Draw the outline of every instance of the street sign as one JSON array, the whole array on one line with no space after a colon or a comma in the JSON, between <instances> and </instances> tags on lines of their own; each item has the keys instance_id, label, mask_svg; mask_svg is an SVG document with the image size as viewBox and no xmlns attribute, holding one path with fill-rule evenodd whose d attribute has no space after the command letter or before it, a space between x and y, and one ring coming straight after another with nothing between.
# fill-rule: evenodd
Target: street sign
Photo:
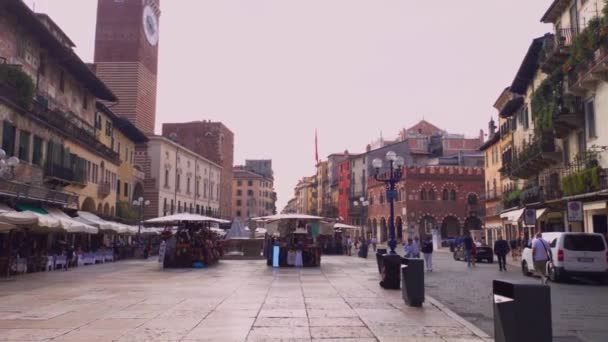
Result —
<instances>
[{"instance_id":1,"label":"street sign","mask_svg":"<svg viewBox=\"0 0 608 342\"><path fill-rule=\"evenodd\" d=\"M524 212L524 225L527 226L536 226L536 209L525 209Z\"/></svg>"},{"instance_id":2,"label":"street sign","mask_svg":"<svg viewBox=\"0 0 608 342\"><path fill-rule=\"evenodd\" d=\"M567 213L568 221L571 222L582 222L583 220L583 209L582 202L578 201L572 201L567 203Z\"/></svg>"}]
</instances>

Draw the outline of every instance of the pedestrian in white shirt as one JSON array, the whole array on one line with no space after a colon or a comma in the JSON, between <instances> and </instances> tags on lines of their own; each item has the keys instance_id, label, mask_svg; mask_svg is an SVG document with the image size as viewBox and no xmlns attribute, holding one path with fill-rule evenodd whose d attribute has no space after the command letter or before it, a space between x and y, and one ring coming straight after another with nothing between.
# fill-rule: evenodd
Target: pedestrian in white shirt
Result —
<instances>
[{"instance_id":1,"label":"pedestrian in white shirt","mask_svg":"<svg viewBox=\"0 0 608 342\"><path fill-rule=\"evenodd\" d=\"M550 245L547 241L543 239L541 233L537 233L536 238L532 243L532 254L534 266L535 270L541 275L541 283L546 284L548 280L547 271L547 264L551 262L552 258L551 250Z\"/></svg>"},{"instance_id":2,"label":"pedestrian in white shirt","mask_svg":"<svg viewBox=\"0 0 608 342\"><path fill-rule=\"evenodd\" d=\"M421 246L420 241L418 236L416 236L412 244L411 249L412 258L420 258L420 252Z\"/></svg>"}]
</instances>

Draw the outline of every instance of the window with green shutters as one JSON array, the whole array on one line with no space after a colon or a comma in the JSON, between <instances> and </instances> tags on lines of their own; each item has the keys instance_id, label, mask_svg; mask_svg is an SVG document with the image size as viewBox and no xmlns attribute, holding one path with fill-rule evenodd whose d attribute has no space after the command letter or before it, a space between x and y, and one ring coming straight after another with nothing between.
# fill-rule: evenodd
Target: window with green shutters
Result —
<instances>
[{"instance_id":1,"label":"window with green shutters","mask_svg":"<svg viewBox=\"0 0 608 342\"><path fill-rule=\"evenodd\" d=\"M29 154L30 150L30 139L31 135L29 132L21 131L20 130L19 139L19 149L18 158L23 161L28 162L30 162L30 158Z\"/></svg>"},{"instance_id":2,"label":"window with green shutters","mask_svg":"<svg viewBox=\"0 0 608 342\"><path fill-rule=\"evenodd\" d=\"M7 156L13 156L15 153L15 141L16 129L13 125L6 121L3 122L2 143L2 148L6 153Z\"/></svg>"},{"instance_id":3,"label":"window with green shutters","mask_svg":"<svg viewBox=\"0 0 608 342\"><path fill-rule=\"evenodd\" d=\"M43 140L39 137L38 136L34 136L33 143L32 164L39 166L43 166Z\"/></svg>"}]
</instances>

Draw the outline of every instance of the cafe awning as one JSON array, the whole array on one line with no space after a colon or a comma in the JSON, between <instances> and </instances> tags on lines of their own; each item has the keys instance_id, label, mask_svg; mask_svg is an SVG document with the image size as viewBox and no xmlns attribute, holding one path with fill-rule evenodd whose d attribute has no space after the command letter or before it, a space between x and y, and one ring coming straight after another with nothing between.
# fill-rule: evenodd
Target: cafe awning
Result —
<instances>
[{"instance_id":1,"label":"cafe awning","mask_svg":"<svg viewBox=\"0 0 608 342\"><path fill-rule=\"evenodd\" d=\"M49 215L55 218L60 221L60 226L69 233L80 233L97 234L99 230L97 227L90 225L72 218L60 209L56 208L45 208Z\"/></svg>"},{"instance_id":2,"label":"cafe awning","mask_svg":"<svg viewBox=\"0 0 608 342\"><path fill-rule=\"evenodd\" d=\"M117 233L126 233L125 229L119 226L119 224L102 219L96 215L89 212L83 211L78 211L78 217L74 218L76 220L83 223L94 226L102 230L109 231L113 231Z\"/></svg>"},{"instance_id":3,"label":"cafe awning","mask_svg":"<svg viewBox=\"0 0 608 342\"><path fill-rule=\"evenodd\" d=\"M523 209L518 209L507 212L501 213L500 217L507 220L509 224L517 225L522 216L525 209L521 208Z\"/></svg>"}]
</instances>

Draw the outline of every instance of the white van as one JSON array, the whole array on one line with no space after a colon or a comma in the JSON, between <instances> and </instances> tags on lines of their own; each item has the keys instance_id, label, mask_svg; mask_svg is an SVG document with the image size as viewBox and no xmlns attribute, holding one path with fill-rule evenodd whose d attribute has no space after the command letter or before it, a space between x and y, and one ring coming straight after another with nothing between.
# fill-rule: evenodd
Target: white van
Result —
<instances>
[{"instance_id":1,"label":"white van","mask_svg":"<svg viewBox=\"0 0 608 342\"><path fill-rule=\"evenodd\" d=\"M593 277L604 282L608 281L608 246L603 235L595 233L547 232L542 234L543 239L550 243L553 260L552 261L553 266L548 266L547 272L552 281L561 281L571 276ZM523 250L522 257L522 271L524 275L530 276L534 270L532 255L532 249L528 246Z\"/></svg>"}]
</instances>

